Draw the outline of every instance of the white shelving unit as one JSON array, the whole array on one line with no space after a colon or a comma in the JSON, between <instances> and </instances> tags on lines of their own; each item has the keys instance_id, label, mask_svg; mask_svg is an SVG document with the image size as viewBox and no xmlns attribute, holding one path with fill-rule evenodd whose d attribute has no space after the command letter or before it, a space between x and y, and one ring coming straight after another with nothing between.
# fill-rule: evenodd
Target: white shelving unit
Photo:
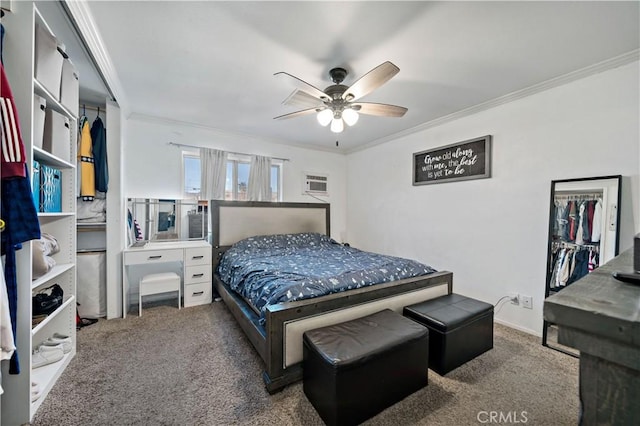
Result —
<instances>
[{"instance_id":1,"label":"white shelving unit","mask_svg":"<svg viewBox=\"0 0 640 426\"><path fill-rule=\"evenodd\" d=\"M33 94L46 98L46 106L68 117L70 123L69 158L75 162L77 141L77 116L57 101L57 96L53 95L34 78L35 61L34 54L36 24L49 28L33 1L12 2L12 10L1 20L6 30L3 53L4 64L11 86L19 116L22 135L29 166L36 160L43 164L60 169L62 178L62 213L38 213L41 231L53 235L58 241L60 251L53 255L57 265L43 277L32 281L32 242L23 244L23 248L16 253L18 288L18 311L16 345L19 357L21 372L16 375L8 375L8 363L3 363L2 382L4 393L1 397L1 425L6 426L28 424L62 373L76 354L76 166L33 145L32 137L34 124L33 115ZM55 333L70 335L73 341L72 349L61 361L37 368L31 368L32 351ZM32 325L32 294L57 283L64 290L63 304L39 323ZM42 396L31 402L31 382L38 382Z\"/></svg>"}]
</instances>

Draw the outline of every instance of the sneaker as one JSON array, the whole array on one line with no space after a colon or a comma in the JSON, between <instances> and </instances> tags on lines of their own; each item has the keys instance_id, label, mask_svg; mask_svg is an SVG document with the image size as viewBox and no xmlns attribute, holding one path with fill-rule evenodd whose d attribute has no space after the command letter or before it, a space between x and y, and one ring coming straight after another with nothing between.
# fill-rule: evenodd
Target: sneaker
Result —
<instances>
[{"instance_id":1,"label":"sneaker","mask_svg":"<svg viewBox=\"0 0 640 426\"><path fill-rule=\"evenodd\" d=\"M48 338L43 344L49 346L54 346L58 344L62 345L64 353L69 353L72 348L72 341L70 336L54 333L52 337Z\"/></svg>"},{"instance_id":2,"label":"sneaker","mask_svg":"<svg viewBox=\"0 0 640 426\"><path fill-rule=\"evenodd\" d=\"M59 344L54 346L41 345L33 351L32 364L32 368L36 368L44 366L58 361L62 359L64 355L64 351L62 345Z\"/></svg>"},{"instance_id":3,"label":"sneaker","mask_svg":"<svg viewBox=\"0 0 640 426\"><path fill-rule=\"evenodd\" d=\"M32 382L31 385L31 402L33 402L37 400L41 395L41 391L39 386L37 382Z\"/></svg>"}]
</instances>

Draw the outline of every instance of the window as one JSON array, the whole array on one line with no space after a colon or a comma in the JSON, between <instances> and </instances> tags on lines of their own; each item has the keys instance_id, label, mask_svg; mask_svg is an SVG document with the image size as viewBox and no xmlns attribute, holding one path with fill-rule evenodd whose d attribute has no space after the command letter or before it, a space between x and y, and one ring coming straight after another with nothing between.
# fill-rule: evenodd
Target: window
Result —
<instances>
[{"instance_id":1,"label":"window","mask_svg":"<svg viewBox=\"0 0 640 426\"><path fill-rule=\"evenodd\" d=\"M192 197L200 193L201 185L200 179L201 179L200 161L199 156L185 155L183 159L184 167L184 190L188 197Z\"/></svg>"},{"instance_id":2,"label":"window","mask_svg":"<svg viewBox=\"0 0 640 426\"><path fill-rule=\"evenodd\" d=\"M250 161L248 156L230 155L227 164L225 195L225 200L235 200L246 201L250 167ZM185 197L190 198L200 198L200 191L201 187L200 176L201 174L199 153L183 152L183 185ZM282 169L282 161L273 160L271 170L271 186L272 196L271 201L282 201L282 187L281 183Z\"/></svg>"}]
</instances>

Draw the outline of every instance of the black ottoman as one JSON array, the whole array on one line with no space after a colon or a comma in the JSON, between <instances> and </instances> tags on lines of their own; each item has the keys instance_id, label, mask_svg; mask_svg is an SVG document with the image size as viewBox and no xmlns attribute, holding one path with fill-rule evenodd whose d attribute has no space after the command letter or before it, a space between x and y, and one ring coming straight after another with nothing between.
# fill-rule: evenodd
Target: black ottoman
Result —
<instances>
[{"instance_id":1,"label":"black ottoman","mask_svg":"<svg viewBox=\"0 0 640 426\"><path fill-rule=\"evenodd\" d=\"M445 374L487 351L493 347L493 305L457 294L451 294L403 308L404 315L429 328L430 333L429 344L429 368L441 375Z\"/></svg>"},{"instance_id":2,"label":"black ottoman","mask_svg":"<svg viewBox=\"0 0 640 426\"><path fill-rule=\"evenodd\" d=\"M343 323L307 331L303 335L303 391L327 425L354 425L362 422L428 384L428 329L390 310L385 310L368 316Z\"/></svg>"}]
</instances>

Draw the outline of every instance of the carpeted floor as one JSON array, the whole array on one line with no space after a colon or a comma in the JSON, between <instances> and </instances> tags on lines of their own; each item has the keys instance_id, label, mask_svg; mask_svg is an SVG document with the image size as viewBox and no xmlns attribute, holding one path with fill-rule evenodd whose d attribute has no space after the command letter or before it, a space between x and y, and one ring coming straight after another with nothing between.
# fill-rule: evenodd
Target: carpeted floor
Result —
<instances>
[{"instance_id":1,"label":"carpeted floor","mask_svg":"<svg viewBox=\"0 0 640 426\"><path fill-rule=\"evenodd\" d=\"M178 310L167 304L144 309L142 317L129 316L125 319L104 320L78 331L78 353L33 418L32 425L306 425L321 425L322 421L304 395L301 383L294 384L274 395L269 395L264 388L261 375L262 362L223 303ZM578 421L578 360L542 346L539 338L496 324L493 349L443 377L429 370L429 385L367 421L365 425L477 425L490 423L540 425L576 425Z\"/></svg>"}]
</instances>

